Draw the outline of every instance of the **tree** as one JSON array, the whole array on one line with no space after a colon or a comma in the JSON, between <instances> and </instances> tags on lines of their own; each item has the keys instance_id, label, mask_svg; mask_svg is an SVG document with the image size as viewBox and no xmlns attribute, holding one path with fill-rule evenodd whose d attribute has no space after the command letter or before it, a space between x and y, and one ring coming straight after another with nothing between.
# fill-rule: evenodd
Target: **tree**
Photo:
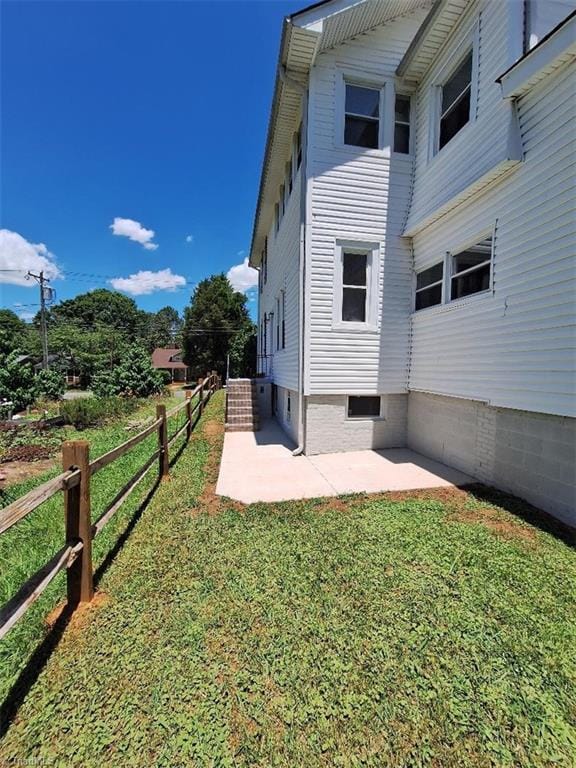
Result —
<instances>
[{"instance_id":1,"label":"tree","mask_svg":"<svg viewBox=\"0 0 576 768\"><path fill-rule=\"evenodd\" d=\"M141 345L132 345L124 350L121 361L114 367L104 369L95 375L92 382L92 391L99 397L118 395L129 397L146 397L161 392L164 386L162 372L152 367L150 355Z\"/></svg>"},{"instance_id":2,"label":"tree","mask_svg":"<svg viewBox=\"0 0 576 768\"><path fill-rule=\"evenodd\" d=\"M170 306L166 306L154 314L150 318L150 332L149 341L151 350L158 347L164 348L181 346L181 334L183 322L177 310Z\"/></svg>"},{"instance_id":3,"label":"tree","mask_svg":"<svg viewBox=\"0 0 576 768\"><path fill-rule=\"evenodd\" d=\"M219 374L224 375L226 371L226 359L229 352L234 355L234 359L238 364L234 375L245 375L253 369L255 361L246 359L245 349L255 332L246 307L246 296L242 293L236 292L224 274L218 274L200 282L193 293L190 306L186 308L183 332L183 356L185 363L189 366L194 377L200 377L210 370L217 370Z\"/></svg>"},{"instance_id":4,"label":"tree","mask_svg":"<svg viewBox=\"0 0 576 768\"><path fill-rule=\"evenodd\" d=\"M18 362L18 352L13 352L8 355L0 356L0 401L5 400L11 401L13 404L14 411L22 410L33 403L36 397L36 386L33 369L31 365Z\"/></svg>"},{"instance_id":5,"label":"tree","mask_svg":"<svg viewBox=\"0 0 576 768\"><path fill-rule=\"evenodd\" d=\"M27 324L23 321L12 311L8 309L0 309L0 354L6 355L14 351L25 352L27 344L28 328Z\"/></svg>"},{"instance_id":6,"label":"tree","mask_svg":"<svg viewBox=\"0 0 576 768\"><path fill-rule=\"evenodd\" d=\"M66 384L64 376L62 372L55 369L46 369L38 372L35 379L36 389L36 394L49 400L57 400L61 398L64 393L66 388Z\"/></svg>"},{"instance_id":7,"label":"tree","mask_svg":"<svg viewBox=\"0 0 576 768\"><path fill-rule=\"evenodd\" d=\"M118 292L105 289L97 289L64 301L50 309L48 313L48 327L60 324L73 324L89 331L100 329L120 331L130 337L145 337L148 329L148 314L138 308L134 300ZM34 322L39 322L38 314Z\"/></svg>"}]
</instances>

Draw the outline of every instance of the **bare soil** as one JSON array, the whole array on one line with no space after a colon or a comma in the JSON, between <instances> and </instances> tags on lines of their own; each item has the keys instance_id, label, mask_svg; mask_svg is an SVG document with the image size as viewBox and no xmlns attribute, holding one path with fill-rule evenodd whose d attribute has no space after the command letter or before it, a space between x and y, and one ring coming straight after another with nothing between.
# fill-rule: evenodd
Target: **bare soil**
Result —
<instances>
[{"instance_id":1,"label":"bare soil","mask_svg":"<svg viewBox=\"0 0 576 768\"><path fill-rule=\"evenodd\" d=\"M55 466L56 462L56 458L45 458L34 461L22 461L22 460L6 462L0 465L0 490L4 489L47 472Z\"/></svg>"}]
</instances>

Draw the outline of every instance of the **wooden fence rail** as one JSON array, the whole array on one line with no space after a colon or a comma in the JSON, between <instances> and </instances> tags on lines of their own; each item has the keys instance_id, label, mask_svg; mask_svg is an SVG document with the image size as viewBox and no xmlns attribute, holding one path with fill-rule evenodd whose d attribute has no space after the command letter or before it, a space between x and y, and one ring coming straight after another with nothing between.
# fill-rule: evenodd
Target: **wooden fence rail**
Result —
<instances>
[{"instance_id":1,"label":"wooden fence rail","mask_svg":"<svg viewBox=\"0 0 576 768\"><path fill-rule=\"evenodd\" d=\"M35 488L0 511L0 535L43 503L63 491L66 538L63 548L31 576L4 606L0 608L0 640L10 630L40 596L59 572L65 569L67 573L67 600L70 608L75 609L79 603L91 601L94 593L93 581L92 542L146 475L153 465L157 463L160 481L169 476L169 446L183 434L189 439L206 403L220 386L220 379L214 371L199 381L194 390L186 392L186 399L167 412L164 405L157 405L156 419L152 424L120 445L90 462L88 441L70 441L62 444L62 473ZM91 520L90 487L92 476L128 452L154 432L158 435L158 445L140 469L136 471L117 493L98 520L93 524ZM168 437L168 420L185 409L185 421L172 436ZM192 406L193 397L197 397L196 403Z\"/></svg>"}]
</instances>

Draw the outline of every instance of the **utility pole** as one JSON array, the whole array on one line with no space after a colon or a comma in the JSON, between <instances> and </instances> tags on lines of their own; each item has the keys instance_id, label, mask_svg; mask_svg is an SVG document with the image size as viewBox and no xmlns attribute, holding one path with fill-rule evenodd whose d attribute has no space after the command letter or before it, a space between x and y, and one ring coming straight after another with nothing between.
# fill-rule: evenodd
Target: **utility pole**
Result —
<instances>
[{"instance_id":1,"label":"utility pole","mask_svg":"<svg viewBox=\"0 0 576 768\"><path fill-rule=\"evenodd\" d=\"M46 294L51 295L51 289L46 287L46 285L49 281L49 279L44 277L44 272L42 271L38 274L28 271L27 276L34 279L38 282L40 289L40 314L42 350L42 369L48 369L48 342L47 333L46 310Z\"/></svg>"}]
</instances>

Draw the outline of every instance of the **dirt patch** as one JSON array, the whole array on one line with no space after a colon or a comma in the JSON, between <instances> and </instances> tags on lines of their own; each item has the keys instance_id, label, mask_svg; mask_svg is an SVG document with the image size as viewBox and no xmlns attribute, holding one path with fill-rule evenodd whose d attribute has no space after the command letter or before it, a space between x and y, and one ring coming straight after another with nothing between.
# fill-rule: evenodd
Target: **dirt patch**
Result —
<instances>
[{"instance_id":1,"label":"dirt patch","mask_svg":"<svg viewBox=\"0 0 576 768\"><path fill-rule=\"evenodd\" d=\"M108 594L97 590L94 595L93 600L89 603L81 603L71 615L69 624L69 628L75 631L81 630L89 621L94 612L109 602L110 598ZM67 604L64 600L56 606L44 619L46 627L50 629L55 625L67 608Z\"/></svg>"},{"instance_id":2,"label":"dirt patch","mask_svg":"<svg viewBox=\"0 0 576 768\"><path fill-rule=\"evenodd\" d=\"M219 472L224 436L225 427L223 422L217 419L211 419L204 422L202 429L202 433L209 443L210 448L205 468L205 476L204 489L199 499L198 510L210 514L216 514L220 512L225 504L227 508L243 509L240 503L229 500L225 502L223 498L216 495L215 491Z\"/></svg>"},{"instance_id":3,"label":"dirt patch","mask_svg":"<svg viewBox=\"0 0 576 768\"><path fill-rule=\"evenodd\" d=\"M54 468L56 461L53 457L32 462L28 461L12 461L4 463L0 466L0 490L43 474Z\"/></svg>"},{"instance_id":4,"label":"dirt patch","mask_svg":"<svg viewBox=\"0 0 576 768\"><path fill-rule=\"evenodd\" d=\"M507 539L519 539L528 542L534 543L538 537L535 530L523 525L513 519L507 519L498 511L489 507L483 508L477 508L457 509L450 513L447 518L447 522L453 522L475 524L480 524L487 528L497 535Z\"/></svg>"}]
</instances>

